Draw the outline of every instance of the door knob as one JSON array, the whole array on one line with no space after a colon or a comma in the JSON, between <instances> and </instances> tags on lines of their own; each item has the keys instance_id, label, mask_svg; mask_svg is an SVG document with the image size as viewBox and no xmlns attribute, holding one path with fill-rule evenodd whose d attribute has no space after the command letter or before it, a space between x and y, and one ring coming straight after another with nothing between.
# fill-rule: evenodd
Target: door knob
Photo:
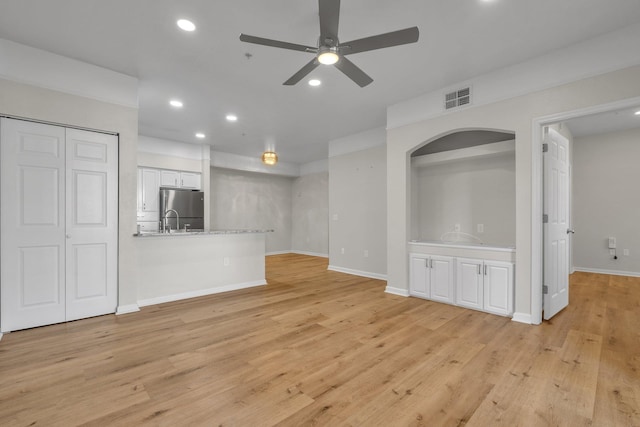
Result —
<instances>
[{"instance_id":1,"label":"door knob","mask_svg":"<svg viewBox=\"0 0 640 427\"><path fill-rule=\"evenodd\" d=\"M573 229L567 229L567 234L575 234L575 230Z\"/></svg>"}]
</instances>

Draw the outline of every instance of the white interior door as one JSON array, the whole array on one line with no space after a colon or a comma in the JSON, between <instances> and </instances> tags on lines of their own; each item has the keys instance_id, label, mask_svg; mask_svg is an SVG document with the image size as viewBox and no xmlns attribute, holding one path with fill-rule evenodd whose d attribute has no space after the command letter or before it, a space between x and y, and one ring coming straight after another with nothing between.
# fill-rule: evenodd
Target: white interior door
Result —
<instances>
[{"instance_id":1,"label":"white interior door","mask_svg":"<svg viewBox=\"0 0 640 427\"><path fill-rule=\"evenodd\" d=\"M3 118L0 123L1 153L1 204L2 208L1 223L1 292L0 321L2 331L9 331L65 321L65 130L60 127Z\"/></svg>"},{"instance_id":2,"label":"white interior door","mask_svg":"<svg viewBox=\"0 0 640 427\"><path fill-rule=\"evenodd\" d=\"M117 301L117 243L118 157L117 136L69 129L62 127L11 119L2 119L0 123L1 153L1 238L0 327L3 332L22 329L115 312Z\"/></svg>"},{"instance_id":3,"label":"white interior door","mask_svg":"<svg viewBox=\"0 0 640 427\"><path fill-rule=\"evenodd\" d=\"M543 224L544 234L544 270L543 275L544 283L544 319L548 320L569 304L569 235L570 231L569 208L569 145L568 140L553 129L549 129L545 138L547 150L544 155L544 212L547 221Z\"/></svg>"},{"instance_id":4,"label":"white interior door","mask_svg":"<svg viewBox=\"0 0 640 427\"><path fill-rule=\"evenodd\" d=\"M66 161L66 186L67 190L66 207L66 320L73 320L98 315L115 312L117 303L117 196L117 167L118 149L116 136L67 128L66 133L67 152Z\"/></svg>"}]
</instances>

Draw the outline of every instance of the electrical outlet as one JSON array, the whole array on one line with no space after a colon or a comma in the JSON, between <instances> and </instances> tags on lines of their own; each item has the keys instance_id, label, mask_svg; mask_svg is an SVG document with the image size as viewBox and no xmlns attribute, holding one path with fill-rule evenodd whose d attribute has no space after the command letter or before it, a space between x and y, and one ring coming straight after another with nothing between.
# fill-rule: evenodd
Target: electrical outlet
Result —
<instances>
[{"instance_id":1,"label":"electrical outlet","mask_svg":"<svg viewBox=\"0 0 640 427\"><path fill-rule=\"evenodd\" d=\"M459 232L461 231L461 227L460 224L455 224L454 227L454 231Z\"/></svg>"},{"instance_id":2,"label":"electrical outlet","mask_svg":"<svg viewBox=\"0 0 640 427\"><path fill-rule=\"evenodd\" d=\"M624 256L628 256L630 255L629 250L630 249L623 249L623 254Z\"/></svg>"},{"instance_id":3,"label":"electrical outlet","mask_svg":"<svg viewBox=\"0 0 640 427\"><path fill-rule=\"evenodd\" d=\"M332 220L334 221L338 221L338 217L339 218L337 213L334 213L332 216Z\"/></svg>"},{"instance_id":4,"label":"electrical outlet","mask_svg":"<svg viewBox=\"0 0 640 427\"><path fill-rule=\"evenodd\" d=\"M615 249L611 249L610 248L609 253L611 256L615 256L616 252Z\"/></svg>"},{"instance_id":5,"label":"electrical outlet","mask_svg":"<svg viewBox=\"0 0 640 427\"><path fill-rule=\"evenodd\" d=\"M341 254L345 254L345 248L341 248Z\"/></svg>"},{"instance_id":6,"label":"electrical outlet","mask_svg":"<svg viewBox=\"0 0 640 427\"><path fill-rule=\"evenodd\" d=\"M364 250L364 257L367 258L368 258L369 254L369 251L368 250Z\"/></svg>"},{"instance_id":7,"label":"electrical outlet","mask_svg":"<svg viewBox=\"0 0 640 427\"><path fill-rule=\"evenodd\" d=\"M223 265L225 266L229 266L230 264L230 259L228 257L224 257L223 260Z\"/></svg>"},{"instance_id":8,"label":"electrical outlet","mask_svg":"<svg viewBox=\"0 0 640 427\"><path fill-rule=\"evenodd\" d=\"M477 232L479 233L483 233L484 231L484 225L482 224L477 224Z\"/></svg>"}]
</instances>

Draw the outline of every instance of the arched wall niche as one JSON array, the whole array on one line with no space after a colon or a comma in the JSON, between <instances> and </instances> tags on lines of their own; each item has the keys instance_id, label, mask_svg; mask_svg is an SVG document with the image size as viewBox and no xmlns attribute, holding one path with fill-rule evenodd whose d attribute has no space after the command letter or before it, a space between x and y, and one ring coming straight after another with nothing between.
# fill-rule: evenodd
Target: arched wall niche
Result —
<instances>
[{"instance_id":1,"label":"arched wall niche","mask_svg":"<svg viewBox=\"0 0 640 427\"><path fill-rule=\"evenodd\" d=\"M465 128L451 130L427 139L407 152L410 171L408 183L410 199L410 240L431 242L456 241L463 243L480 243L484 245L515 247L516 221L516 179L515 156L515 131L501 129Z\"/></svg>"}]
</instances>

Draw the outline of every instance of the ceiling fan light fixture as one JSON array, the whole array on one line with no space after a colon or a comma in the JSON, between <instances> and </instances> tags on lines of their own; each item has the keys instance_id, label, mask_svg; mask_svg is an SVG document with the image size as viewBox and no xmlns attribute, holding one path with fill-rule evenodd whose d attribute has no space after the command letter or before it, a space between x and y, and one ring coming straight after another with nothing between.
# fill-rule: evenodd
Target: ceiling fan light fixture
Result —
<instances>
[{"instance_id":1,"label":"ceiling fan light fixture","mask_svg":"<svg viewBox=\"0 0 640 427\"><path fill-rule=\"evenodd\" d=\"M316 87L321 85L321 81L317 79L312 79L307 83L311 86Z\"/></svg>"},{"instance_id":2,"label":"ceiling fan light fixture","mask_svg":"<svg viewBox=\"0 0 640 427\"><path fill-rule=\"evenodd\" d=\"M276 153L272 151L265 151L262 155L262 162L266 165L272 166L276 164L278 160L278 157Z\"/></svg>"},{"instance_id":3,"label":"ceiling fan light fixture","mask_svg":"<svg viewBox=\"0 0 640 427\"><path fill-rule=\"evenodd\" d=\"M338 62L340 58L337 52L337 47L321 47L317 58L319 63L326 65L330 65L334 64Z\"/></svg>"},{"instance_id":4,"label":"ceiling fan light fixture","mask_svg":"<svg viewBox=\"0 0 640 427\"><path fill-rule=\"evenodd\" d=\"M196 28L194 23L186 19L179 19L177 22L178 27L184 31L191 32L195 30Z\"/></svg>"}]
</instances>

